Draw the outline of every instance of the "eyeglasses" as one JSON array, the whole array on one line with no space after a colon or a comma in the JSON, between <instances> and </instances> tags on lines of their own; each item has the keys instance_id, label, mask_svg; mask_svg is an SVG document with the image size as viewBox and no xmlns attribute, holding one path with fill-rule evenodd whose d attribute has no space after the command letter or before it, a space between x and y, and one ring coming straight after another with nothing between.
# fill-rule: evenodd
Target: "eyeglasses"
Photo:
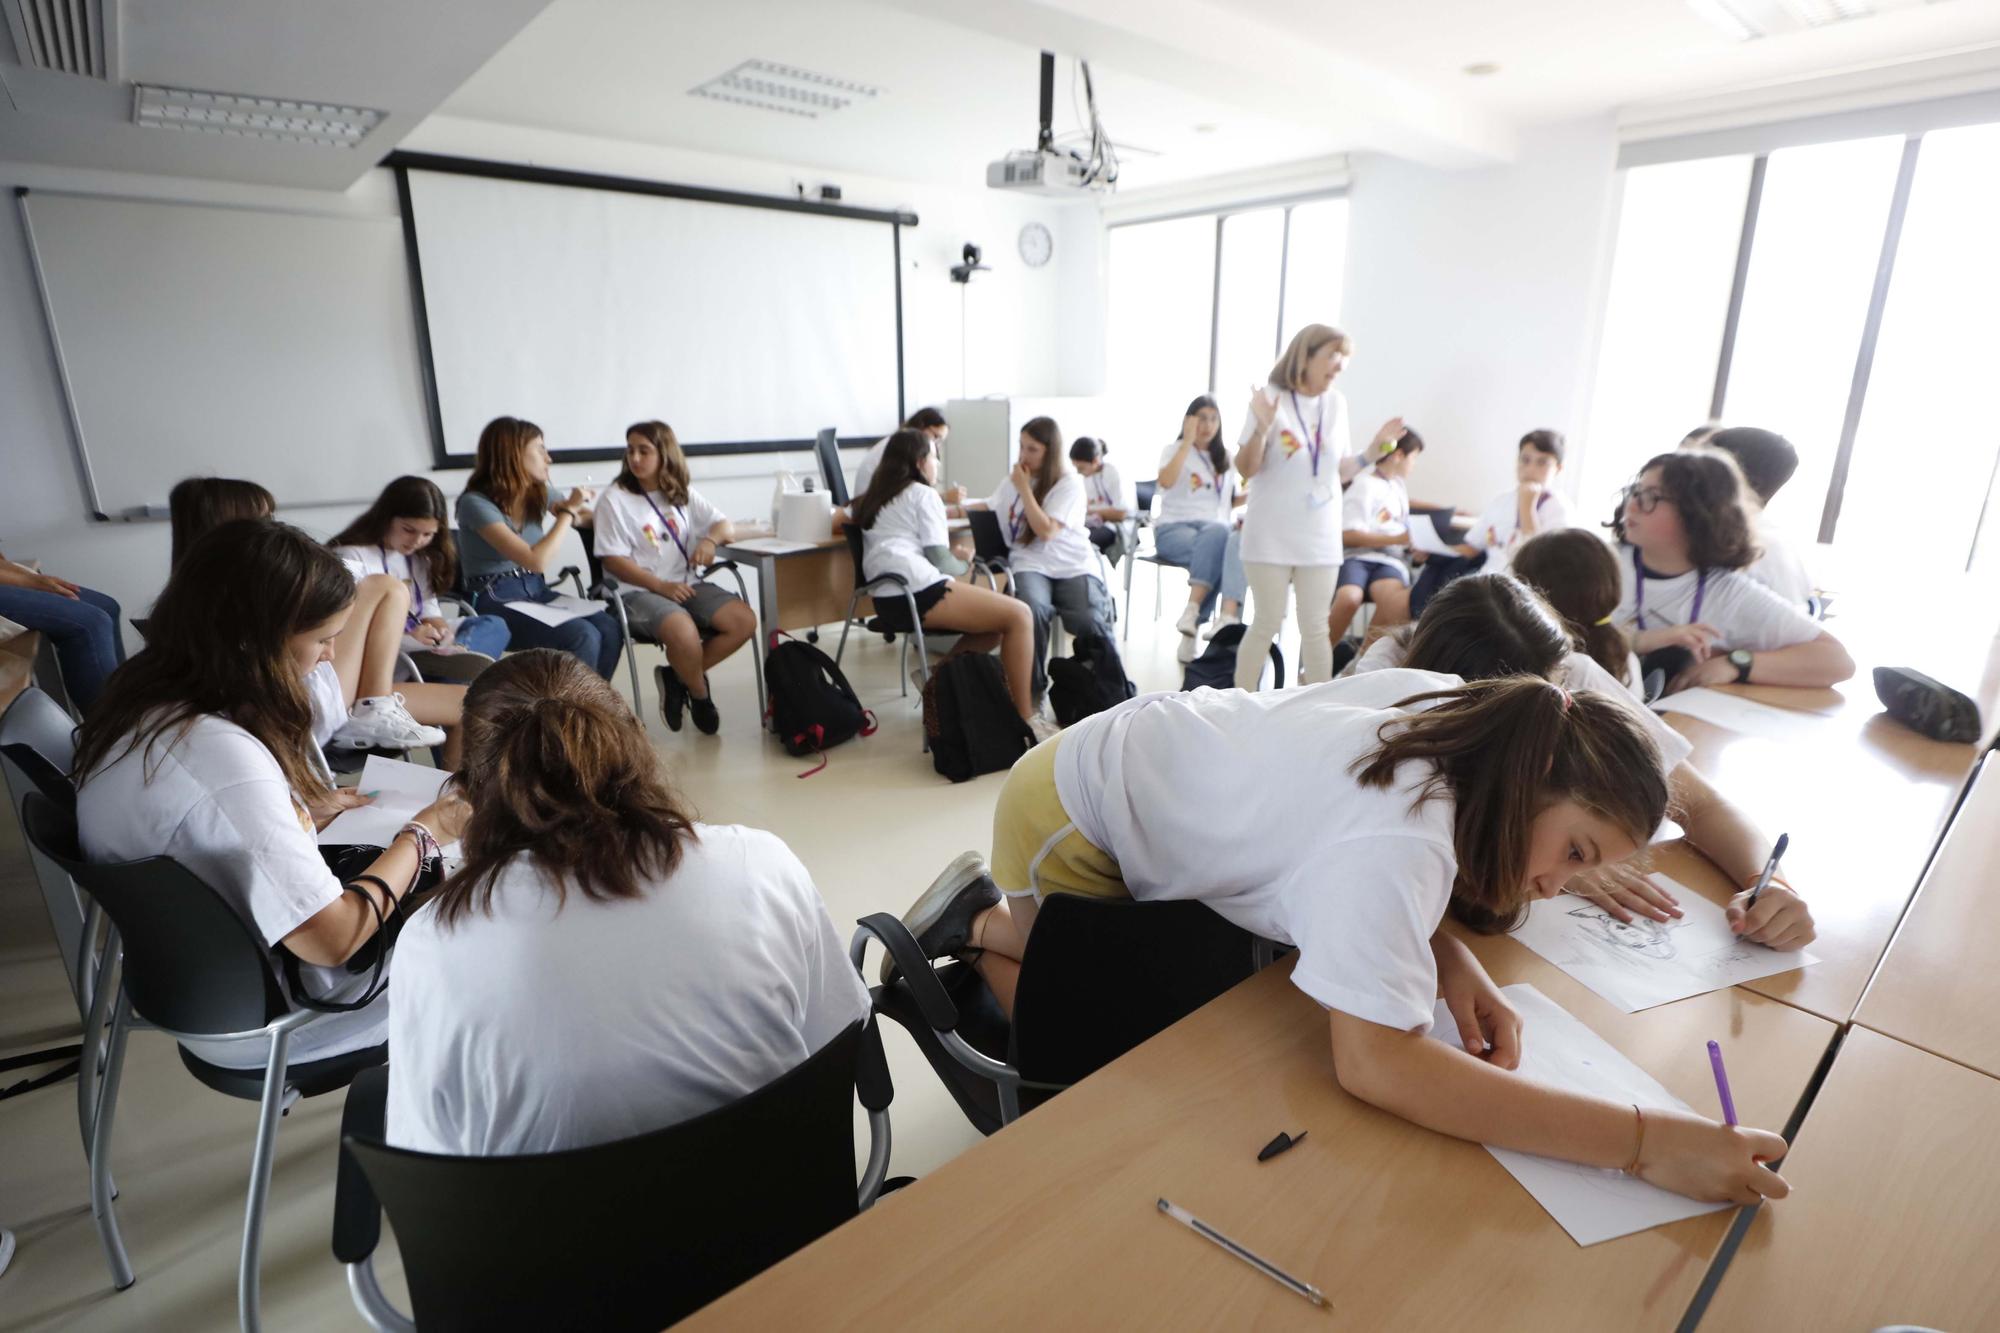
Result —
<instances>
[{"instance_id":1,"label":"eyeglasses","mask_svg":"<svg viewBox=\"0 0 2000 1333\"><path fill-rule=\"evenodd\" d=\"M1651 514L1661 502L1669 498L1660 488L1634 483L1622 491L1622 501L1632 504L1641 514Z\"/></svg>"}]
</instances>

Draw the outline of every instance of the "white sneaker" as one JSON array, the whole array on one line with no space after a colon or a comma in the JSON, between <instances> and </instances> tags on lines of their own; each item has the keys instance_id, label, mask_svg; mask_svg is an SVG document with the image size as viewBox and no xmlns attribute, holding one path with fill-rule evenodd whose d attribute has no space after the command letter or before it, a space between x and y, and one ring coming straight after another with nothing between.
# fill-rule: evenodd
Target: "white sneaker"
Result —
<instances>
[{"instance_id":1,"label":"white sneaker","mask_svg":"<svg viewBox=\"0 0 2000 1333\"><path fill-rule=\"evenodd\" d=\"M1192 663L1197 655L1198 640L1193 635L1180 638L1176 653L1176 659L1180 664L1185 665Z\"/></svg>"},{"instance_id":2,"label":"white sneaker","mask_svg":"<svg viewBox=\"0 0 2000 1333\"><path fill-rule=\"evenodd\" d=\"M348 720L329 742L340 748L402 750L445 744L444 730L419 723L407 712L402 694L394 694L357 700Z\"/></svg>"},{"instance_id":3,"label":"white sneaker","mask_svg":"<svg viewBox=\"0 0 2000 1333\"><path fill-rule=\"evenodd\" d=\"M1176 625L1178 632L1183 636L1191 638L1196 634L1199 624L1200 607L1198 603L1189 602Z\"/></svg>"},{"instance_id":4,"label":"white sneaker","mask_svg":"<svg viewBox=\"0 0 2000 1333\"><path fill-rule=\"evenodd\" d=\"M1208 624L1205 632L1208 637L1213 638L1215 634L1227 626L1243 624L1241 614L1221 613Z\"/></svg>"},{"instance_id":5,"label":"white sneaker","mask_svg":"<svg viewBox=\"0 0 2000 1333\"><path fill-rule=\"evenodd\" d=\"M1058 734L1061 729L1059 724L1042 713L1038 712L1027 719L1034 741L1039 744Z\"/></svg>"}]
</instances>

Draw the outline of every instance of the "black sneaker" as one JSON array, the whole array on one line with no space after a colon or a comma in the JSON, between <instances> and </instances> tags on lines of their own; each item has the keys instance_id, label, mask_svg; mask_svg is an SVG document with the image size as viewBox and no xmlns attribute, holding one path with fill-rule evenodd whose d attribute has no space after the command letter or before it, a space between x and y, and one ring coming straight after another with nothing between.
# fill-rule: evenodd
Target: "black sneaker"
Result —
<instances>
[{"instance_id":1,"label":"black sneaker","mask_svg":"<svg viewBox=\"0 0 2000 1333\"><path fill-rule=\"evenodd\" d=\"M664 665L654 668L663 720L671 731L678 732L682 729L683 709L687 698L685 686L670 667Z\"/></svg>"},{"instance_id":2,"label":"black sneaker","mask_svg":"<svg viewBox=\"0 0 2000 1333\"><path fill-rule=\"evenodd\" d=\"M705 735L715 735L719 727L719 714L711 695L700 697L694 697L690 694L687 700L688 711L697 729Z\"/></svg>"},{"instance_id":3,"label":"black sneaker","mask_svg":"<svg viewBox=\"0 0 2000 1333\"><path fill-rule=\"evenodd\" d=\"M990 875L985 857L968 850L953 861L901 917L927 959L935 959L961 951L969 944L972 922L976 915L999 902L1002 895ZM886 985L898 974L892 955L884 958L880 977Z\"/></svg>"},{"instance_id":4,"label":"black sneaker","mask_svg":"<svg viewBox=\"0 0 2000 1333\"><path fill-rule=\"evenodd\" d=\"M1878 667L1872 672L1876 693L1891 718L1932 739L1957 743L1977 743L1983 729L1977 706L1971 698L1911 668Z\"/></svg>"}]
</instances>

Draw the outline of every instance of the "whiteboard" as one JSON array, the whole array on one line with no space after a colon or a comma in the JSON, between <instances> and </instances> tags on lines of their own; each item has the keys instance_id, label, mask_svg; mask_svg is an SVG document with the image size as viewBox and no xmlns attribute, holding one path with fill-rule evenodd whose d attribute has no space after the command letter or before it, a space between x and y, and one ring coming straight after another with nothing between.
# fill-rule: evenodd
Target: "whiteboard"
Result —
<instances>
[{"instance_id":1,"label":"whiteboard","mask_svg":"<svg viewBox=\"0 0 2000 1333\"><path fill-rule=\"evenodd\" d=\"M408 179L447 454L468 456L486 422L499 415L524 416L543 428L550 450L622 448L627 424L655 417L669 422L684 445L809 439L829 425L845 436L886 434L899 422L896 227L881 221L412 168Z\"/></svg>"},{"instance_id":2,"label":"whiteboard","mask_svg":"<svg viewBox=\"0 0 2000 1333\"><path fill-rule=\"evenodd\" d=\"M248 477L264 484L287 506L371 499L388 478L429 466L429 434L401 221L392 216L331 216L195 204L30 192L27 209L84 446L105 513L163 504L175 481L197 473Z\"/></svg>"}]
</instances>

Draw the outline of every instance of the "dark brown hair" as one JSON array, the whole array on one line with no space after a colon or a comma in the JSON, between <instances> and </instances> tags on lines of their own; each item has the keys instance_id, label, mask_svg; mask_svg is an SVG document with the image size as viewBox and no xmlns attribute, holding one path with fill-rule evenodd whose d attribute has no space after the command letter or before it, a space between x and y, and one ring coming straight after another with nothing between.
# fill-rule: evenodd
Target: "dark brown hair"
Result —
<instances>
[{"instance_id":1,"label":"dark brown hair","mask_svg":"<svg viewBox=\"0 0 2000 1333\"><path fill-rule=\"evenodd\" d=\"M1222 442L1222 426L1220 409L1214 398L1207 395L1200 395L1190 402L1184 414L1183 429L1187 420L1196 417L1198 413L1205 409L1215 414L1217 424L1215 433L1205 446L1195 446L1205 450L1218 481L1229 467L1229 454Z\"/></svg>"},{"instance_id":2,"label":"dark brown hair","mask_svg":"<svg viewBox=\"0 0 2000 1333\"><path fill-rule=\"evenodd\" d=\"M467 692L464 705L464 757L458 781L472 811L462 834L464 865L438 889L436 908L441 926L449 927L476 911L490 914L498 876L518 857L525 856L549 886L560 909L572 884L595 903L642 897L649 881L667 876L678 866L684 846L696 839L692 817L669 789L644 730L616 691L570 653L537 648L509 655L479 675Z\"/></svg>"},{"instance_id":3,"label":"dark brown hair","mask_svg":"<svg viewBox=\"0 0 2000 1333\"><path fill-rule=\"evenodd\" d=\"M1583 651L1621 683L1629 684L1630 645L1622 632L1610 622L1621 598L1621 579L1616 557L1602 539L1586 529L1568 528L1542 532L1518 548L1511 563L1515 574L1542 594L1566 622Z\"/></svg>"},{"instance_id":4,"label":"dark brown hair","mask_svg":"<svg viewBox=\"0 0 2000 1333\"><path fill-rule=\"evenodd\" d=\"M1478 574L1459 578L1435 595L1414 625L1406 629L1404 667L1454 675L1468 681L1518 674L1550 677L1573 647L1571 636L1558 615L1532 588L1506 574Z\"/></svg>"},{"instance_id":5,"label":"dark brown hair","mask_svg":"<svg viewBox=\"0 0 2000 1333\"><path fill-rule=\"evenodd\" d=\"M1707 449L1690 449L1657 455L1639 469L1639 475L1658 469L1665 501L1674 504L1687 538L1687 558L1700 569L1744 569L1761 555L1752 538L1750 521L1743 500L1745 485L1734 461L1726 454ZM1626 541L1623 519L1624 503L1622 498L1610 526L1620 542Z\"/></svg>"},{"instance_id":6,"label":"dark brown hair","mask_svg":"<svg viewBox=\"0 0 2000 1333\"><path fill-rule=\"evenodd\" d=\"M1800 461L1796 447L1785 437L1773 431L1754 427L1731 427L1713 431L1704 441L1707 447L1727 453L1737 464L1747 483L1762 505L1767 505L1796 472Z\"/></svg>"},{"instance_id":7,"label":"dark brown hair","mask_svg":"<svg viewBox=\"0 0 2000 1333\"><path fill-rule=\"evenodd\" d=\"M670 505L685 505L688 501L691 483L689 466L672 428L662 421L652 420L633 424L626 429L626 437L638 436L652 444L658 455L657 487ZM614 485L634 494L644 495L647 489L638 480L626 462L614 480Z\"/></svg>"},{"instance_id":8,"label":"dark brown hair","mask_svg":"<svg viewBox=\"0 0 2000 1333\"><path fill-rule=\"evenodd\" d=\"M544 517L548 488L534 481L526 471L525 454L533 442L543 437L542 429L527 420L502 416L490 421L481 433L476 450L474 467L466 483L466 491L486 495L508 518L523 527L539 521ZM516 504L522 512L515 514Z\"/></svg>"},{"instance_id":9,"label":"dark brown hair","mask_svg":"<svg viewBox=\"0 0 2000 1333\"><path fill-rule=\"evenodd\" d=\"M932 453L931 440L917 429L906 428L894 432L887 440L882 458L871 478L868 490L851 506L851 516L854 523L865 531L871 528L882 510L911 484L925 484L920 463Z\"/></svg>"},{"instance_id":10,"label":"dark brown hair","mask_svg":"<svg viewBox=\"0 0 2000 1333\"><path fill-rule=\"evenodd\" d=\"M1029 420L1022 427L1020 433L1040 443L1044 449L1043 459L1037 471L1033 488L1034 497L1038 504L1044 502L1047 495L1062 475L1063 461L1063 436L1057 423L1051 417L1041 416ZM1037 538L1031 529L1026 535L1025 540L1031 542Z\"/></svg>"},{"instance_id":11,"label":"dark brown hair","mask_svg":"<svg viewBox=\"0 0 2000 1333\"><path fill-rule=\"evenodd\" d=\"M329 621L353 601L356 582L331 550L292 526L260 519L238 519L221 524L192 542L149 615L145 648L114 672L81 729L73 770L83 778L137 746L150 747L163 736L171 746L202 715L219 715L243 728L272 754L293 792L306 802L327 795L327 785L313 759L312 713L307 689L288 651L288 639Z\"/></svg>"},{"instance_id":12,"label":"dark brown hair","mask_svg":"<svg viewBox=\"0 0 2000 1333\"><path fill-rule=\"evenodd\" d=\"M171 539L170 569L177 567L196 541L218 525L232 520L270 518L275 511L275 502L270 492L260 484L246 480L216 477L190 477L176 484L169 493Z\"/></svg>"},{"instance_id":13,"label":"dark brown hair","mask_svg":"<svg viewBox=\"0 0 2000 1333\"><path fill-rule=\"evenodd\" d=\"M1413 762L1431 770L1419 786L1412 808L1434 798L1453 801L1456 866L1452 911L1460 921L1484 933L1502 933L1519 925L1530 899L1525 879L1533 820L1553 803L1568 800L1617 827L1643 847L1666 813L1669 795L1655 744L1625 704L1591 691L1570 693L1540 677L1514 675L1415 696L1398 705L1432 704L1429 708L1394 718L1379 729L1380 746L1356 760L1350 770L1361 784L1388 789L1397 785L1399 766Z\"/></svg>"},{"instance_id":14,"label":"dark brown hair","mask_svg":"<svg viewBox=\"0 0 2000 1333\"><path fill-rule=\"evenodd\" d=\"M939 409L931 406L926 406L915 411L904 424L905 428L922 431L936 429L948 429L948 423Z\"/></svg>"},{"instance_id":15,"label":"dark brown hair","mask_svg":"<svg viewBox=\"0 0 2000 1333\"><path fill-rule=\"evenodd\" d=\"M1542 453L1552 456L1559 466L1565 461L1566 443L1563 434L1559 431L1547 428L1542 428L1529 431L1521 437L1517 449L1524 447L1531 447Z\"/></svg>"},{"instance_id":16,"label":"dark brown hair","mask_svg":"<svg viewBox=\"0 0 2000 1333\"><path fill-rule=\"evenodd\" d=\"M438 522L437 532L431 541L407 558L422 563L425 581L435 592L450 593L457 580L457 556L451 534L451 514L442 491L428 478L413 475L401 477L387 485L373 504L328 543L331 547L382 545L390 522L396 519L429 519Z\"/></svg>"}]
</instances>

